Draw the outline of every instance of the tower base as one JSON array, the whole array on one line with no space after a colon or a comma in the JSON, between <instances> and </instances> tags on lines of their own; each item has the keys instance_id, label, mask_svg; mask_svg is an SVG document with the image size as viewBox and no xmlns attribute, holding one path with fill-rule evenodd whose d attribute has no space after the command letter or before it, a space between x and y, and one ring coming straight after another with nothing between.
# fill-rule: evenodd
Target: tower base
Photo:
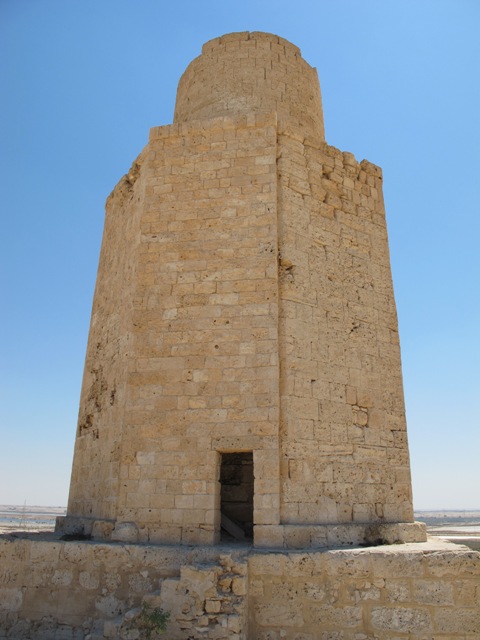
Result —
<instances>
[{"instance_id":1,"label":"tower base","mask_svg":"<svg viewBox=\"0 0 480 640\"><path fill-rule=\"evenodd\" d=\"M406 543L423 542L427 540L425 523L414 522L412 523L349 523L345 524L303 525L286 524L276 525L256 525L254 529L253 546L257 548L290 549L316 549L336 547L373 546ZM59 516L56 523L56 531L61 534L88 536L98 540L110 540L128 543L164 543L165 533L162 529L162 540L155 540L155 530L151 530L147 527L139 528L134 522L118 522L107 520L90 519L81 517ZM193 540L197 540L200 535L204 534L206 544L218 543L212 530L194 531ZM184 540L183 544L189 545L193 542L191 537ZM174 539L172 544L179 544Z\"/></svg>"}]
</instances>

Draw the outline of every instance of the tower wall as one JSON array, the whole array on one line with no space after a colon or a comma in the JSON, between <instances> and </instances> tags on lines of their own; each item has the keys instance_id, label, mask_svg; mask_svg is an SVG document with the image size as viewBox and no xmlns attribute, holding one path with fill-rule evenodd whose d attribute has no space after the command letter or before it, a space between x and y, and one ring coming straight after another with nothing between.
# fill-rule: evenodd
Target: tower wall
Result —
<instances>
[{"instance_id":1,"label":"tower wall","mask_svg":"<svg viewBox=\"0 0 480 640\"><path fill-rule=\"evenodd\" d=\"M285 120L304 131L313 132L324 140L323 110L317 72L302 58L299 48L278 36L257 32L231 33L209 41L202 47L202 54L190 64L179 82L174 121L181 122L234 114L277 113L279 120Z\"/></svg>"},{"instance_id":2,"label":"tower wall","mask_svg":"<svg viewBox=\"0 0 480 640\"><path fill-rule=\"evenodd\" d=\"M313 137L303 138L297 130L287 126L278 136L278 187L280 278L281 421L280 425L282 494L281 520L286 523L381 522L411 522L413 514L396 311L394 301L382 191L382 174L379 168L365 161L358 163L351 153L343 153Z\"/></svg>"},{"instance_id":3,"label":"tower wall","mask_svg":"<svg viewBox=\"0 0 480 640\"><path fill-rule=\"evenodd\" d=\"M323 139L323 116L316 72L301 59L298 49L274 35L240 33L210 41L181 78L174 125L152 129L147 147L109 199L84 380L67 526L81 527L99 537L185 544L217 543L221 529L221 466L223 453L253 453L254 494L253 505L254 544L266 547L306 547L359 543L375 539L411 541L424 538L424 531L413 519L397 325L390 271L380 168L328 146Z\"/></svg>"},{"instance_id":4,"label":"tower wall","mask_svg":"<svg viewBox=\"0 0 480 640\"><path fill-rule=\"evenodd\" d=\"M144 204L145 176L139 171L145 160L143 153L132 166L131 171L120 182L107 200L104 230L90 328L82 387L68 508L70 516L111 520L115 520L118 506L121 447L125 422L125 412L127 396L127 369L131 351L132 315L136 293L136 270L140 240L140 221Z\"/></svg>"},{"instance_id":5,"label":"tower wall","mask_svg":"<svg viewBox=\"0 0 480 640\"><path fill-rule=\"evenodd\" d=\"M173 542L215 542L220 532L220 454L229 452L253 451L256 474L255 508L257 518L267 524L278 523L279 484L278 421L278 280L277 268L276 137L275 116L248 119L217 118L199 123L153 128L149 145L145 206L141 222L142 237L138 255L136 299L133 317L132 355L129 366L118 519L136 522L147 527L149 539Z\"/></svg>"}]
</instances>

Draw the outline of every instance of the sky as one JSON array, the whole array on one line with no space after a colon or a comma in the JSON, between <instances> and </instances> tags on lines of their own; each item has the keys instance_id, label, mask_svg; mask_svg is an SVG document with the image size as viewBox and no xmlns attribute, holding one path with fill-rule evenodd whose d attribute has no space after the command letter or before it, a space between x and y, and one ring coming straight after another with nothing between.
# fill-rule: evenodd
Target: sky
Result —
<instances>
[{"instance_id":1,"label":"sky","mask_svg":"<svg viewBox=\"0 0 480 640\"><path fill-rule=\"evenodd\" d=\"M200 54L203 42L232 31L266 31L280 35L300 47L303 57L318 70L323 97L326 137L329 144L382 166L395 293L398 311L415 509L480 509L480 303L479 216L480 154L480 2L474 0L221 0L35 0L0 0L0 163L1 213L0 416L0 504L65 505L67 501L79 399L106 198L148 141L149 127L172 123L177 82L190 61Z\"/></svg>"}]
</instances>

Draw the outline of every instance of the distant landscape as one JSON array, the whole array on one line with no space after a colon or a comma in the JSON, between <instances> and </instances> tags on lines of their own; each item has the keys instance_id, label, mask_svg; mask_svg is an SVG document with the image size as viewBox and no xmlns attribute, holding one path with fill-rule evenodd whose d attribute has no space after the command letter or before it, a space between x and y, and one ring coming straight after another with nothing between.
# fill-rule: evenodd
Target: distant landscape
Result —
<instances>
[{"instance_id":1,"label":"distant landscape","mask_svg":"<svg viewBox=\"0 0 480 640\"><path fill-rule=\"evenodd\" d=\"M436 511L420 510L415 512L415 519L426 524L429 535L443 538L459 544L465 545L476 551L480 551L480 510L454 510Z\"/></svg>"},{"instance_id":2,"label":"distant landscape","mask_svg":"<svg viewBox=\"0 0 480 640\"><path fill-rule=\"evenodd\" d=\"M480 551L480 510L454 510L436 511L420 510L415 512L415 519L422 522L426 523L428 532L432 536L440 537L456 543L465 545L474 550ZM23 532L34 534L50 532L54 530L56 517L66 514L66 507L59 506L0 505L0 534L13 534Z\"/></svg>"},{"instance_id":3,"label":"distant landscape","mask_svg":"<svg viewBox=\"0 0 480 640\"><path fill-rule=\"evenodd\" d=\"M56 517L66 513L66 507L59 506L54 507L19 505L0 505L0 534L19 532L28 532L35 533L53 531Z\"/></svg>"}]
</instances>

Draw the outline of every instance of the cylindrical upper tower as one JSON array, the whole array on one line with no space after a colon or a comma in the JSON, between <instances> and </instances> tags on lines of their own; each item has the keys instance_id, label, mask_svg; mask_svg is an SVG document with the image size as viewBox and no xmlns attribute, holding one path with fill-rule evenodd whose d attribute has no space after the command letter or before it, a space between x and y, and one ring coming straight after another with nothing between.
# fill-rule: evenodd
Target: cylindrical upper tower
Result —
<instances>
[{"instance_id":1,"label":"cylindrical upper tower","mask_svg":"<svg viewBox=\"0 0 480 640\"><path fill-rule=\"evenodd\" d=\"M207 42L202 49L202 54L189 65L179 82L174 119L176 123L228 115L233 116L244 114L277 112L279 120L284 119L324 139L323 115L319 82L316 71L301 56L300 49L286 40L275 35L259 32L241 32L226 35Z\"/></svg>"}]
</instances>

